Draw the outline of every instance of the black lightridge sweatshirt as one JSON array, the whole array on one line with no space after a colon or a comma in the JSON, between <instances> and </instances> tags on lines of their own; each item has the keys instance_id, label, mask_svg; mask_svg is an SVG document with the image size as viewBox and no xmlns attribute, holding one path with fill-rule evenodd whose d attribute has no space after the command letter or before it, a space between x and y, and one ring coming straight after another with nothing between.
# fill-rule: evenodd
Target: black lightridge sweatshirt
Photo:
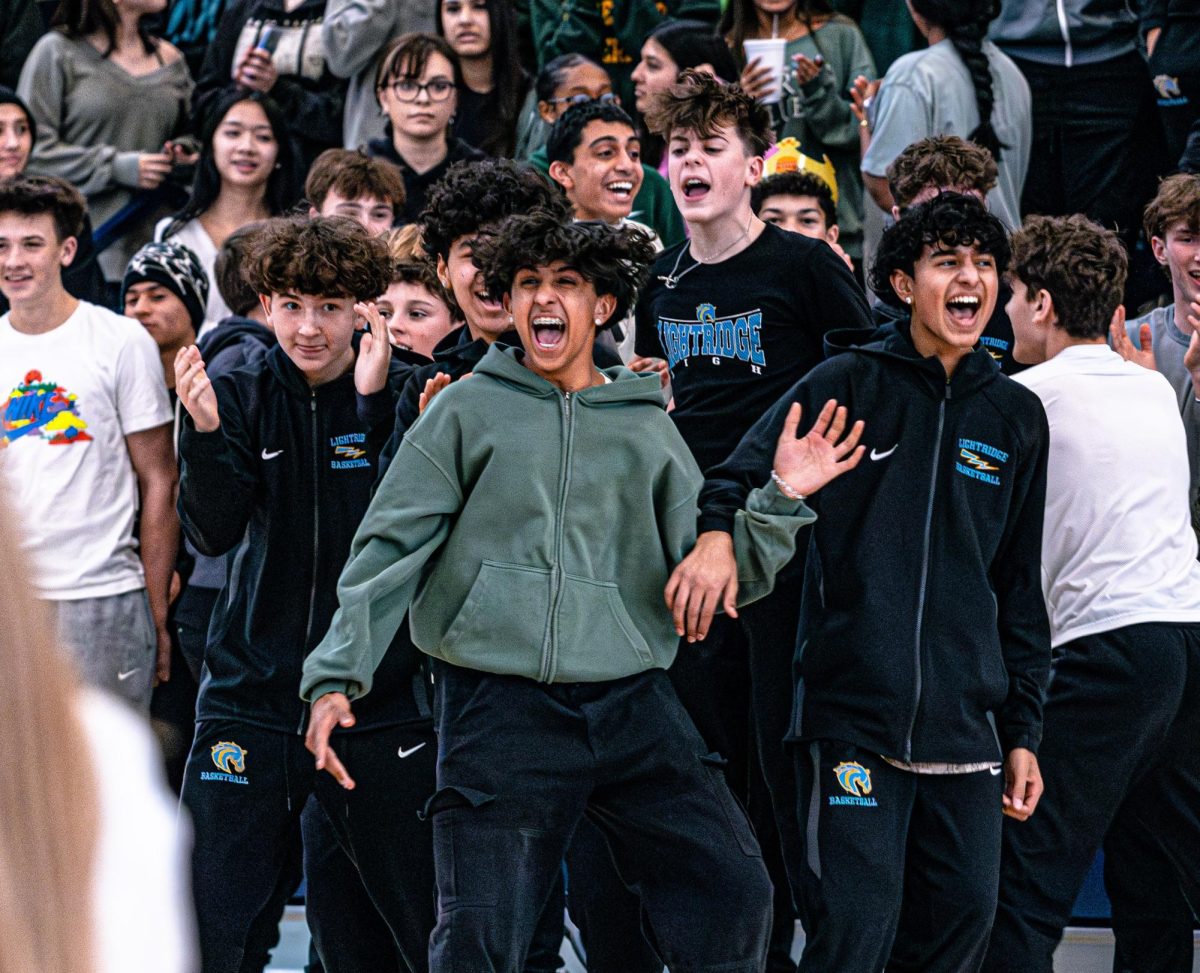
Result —
<instances>
[{"instance_id":1,"label":"black lightridge sweatshirt","mask_svg":"<svg viewBox=\"0 0 1200 973\"><path fill-rule=\"evenodd\" d=\"M808 552L795 670L798 677L791 739L837 739L904 761L965 763L990 761L1018 746L1036 750L1041 737L1042 697L1050 665L1049 626L1039 580L1048 437L1047 420L1037 396L1002 375L987 352L979 348L963 359L949 380L937 358L922 358L911 343L907 320L870 332L830 334L830 359L813 370L756 423L725 462L710 470L701 497L701 530L727 529L751 487L769 477L775 444L792 401L802 403L801 435L805 434L827 399L846 405L851 419L864 419L867 453L857 468L835 480L808 501L818 514Z\"/></svg>"}]
</instances>

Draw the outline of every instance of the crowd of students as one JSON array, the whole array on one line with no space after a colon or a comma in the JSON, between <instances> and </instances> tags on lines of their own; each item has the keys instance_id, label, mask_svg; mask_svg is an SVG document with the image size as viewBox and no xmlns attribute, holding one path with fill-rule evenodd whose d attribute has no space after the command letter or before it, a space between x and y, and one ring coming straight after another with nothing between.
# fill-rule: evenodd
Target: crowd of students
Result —
<instances>
[{"instance_id":1,"label":"crowd of students","mask_svg":"<svg viewBox=\"0 0 1200 973\"><path fill-rule=\"evenodd\" d=\"M592 973L790 970L796 920L806 933L799 970L1048 971L1077 893L1102 846L1120 971L1190 971L1200 889L1200 561L1200 5L1064 3L1061 26L1015 0L909 0L910 51L879 41L886 12L817 0L511 5L504 1L62 0L47 32L15 6L0 110L0 483L13 525L0 540L0 573L32 592L7 634L31 644L0 661L0 674L65 646L82 683L121 699L153 729L189 826L191 908L182 917L177 873L135 855L126 875L98 858L107 920L123 929L121 880L177 920L127 954L111 931L82 950L36 909L0 953L21 959L47 921L62 969L190 969L193 926L203 973L250 973L266 966L283 907L304 876L312 971L556 972L568 912ZM59 816L142 820L158 840L164 796L153 784L122 810L100 758L69 756L81 737L129 741L129 715L90 694L62 710L84 715L43 757L77 786L27 789ZM29 852L0 842L0 902ZM76 855L117 837L59 823ZM783 47L783 72L746 50L767 39ZM35 821L0 787L20 837ZM49 680L73 695L70 672L53 667ZM27 671L0 694L30 691Z\"/></svg>"}]
</instances>

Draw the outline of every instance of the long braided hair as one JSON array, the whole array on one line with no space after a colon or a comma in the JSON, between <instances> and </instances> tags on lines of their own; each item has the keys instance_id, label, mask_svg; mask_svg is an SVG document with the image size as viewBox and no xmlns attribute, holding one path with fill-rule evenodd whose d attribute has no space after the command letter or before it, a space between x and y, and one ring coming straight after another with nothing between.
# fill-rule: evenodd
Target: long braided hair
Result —
<instances>
[{"instance_id":1,"label":"long braided hair","mask_svg":"<svg viewBox=\"0 0 1200 973\"><path fill-rule=\"evenodd\" d=\"M989 150L997 161L1001 159L1002 147L992 122L994 99L993 81L988 60L982 48L990 22L999 14L1000 0L910 0L912 9L927 21L942 28L969 71L981 120L979 126L968 135L969 140Z\"/></svg>"}]
</instances>

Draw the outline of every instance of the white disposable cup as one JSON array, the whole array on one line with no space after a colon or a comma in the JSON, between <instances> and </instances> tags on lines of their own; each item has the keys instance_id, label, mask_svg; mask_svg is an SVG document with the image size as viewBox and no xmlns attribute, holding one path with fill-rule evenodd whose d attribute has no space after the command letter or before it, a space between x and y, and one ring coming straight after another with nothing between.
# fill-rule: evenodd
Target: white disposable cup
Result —
<instances>
[{"instance_id":1,"label":"white disposable cup","mask_svg":"<svg viewBox=\"0 0 1200 973\"><path fill-rule=\"evenodd\" d=\"M784 75L787 40L780 38L767 38L765 39L748 39L744 41L744 50L747 63L758 60L761 66L768 67L772 70L771 88L759 98L760 102L767 104L778 103L782 98L782 86Z\"/></svg>"}]
</instances>

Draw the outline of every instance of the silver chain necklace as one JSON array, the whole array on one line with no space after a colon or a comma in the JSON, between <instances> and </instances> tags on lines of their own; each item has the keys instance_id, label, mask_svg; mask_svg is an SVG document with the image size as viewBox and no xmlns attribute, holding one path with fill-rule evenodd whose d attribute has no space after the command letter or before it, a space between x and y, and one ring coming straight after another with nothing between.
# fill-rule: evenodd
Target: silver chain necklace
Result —
<instances>
[{"instance_id":1,"label":"silver chain necklace","mask_svg":"<svg viewBox=\"0 0 1200 973\"><path fill-rule=\"evenodd\" d=\"M696 262L681 273L677 273L683 255L690 251L690 245L683 247L677 257L671 272L667 275L660 275L656 278L663 282L667 289L675 289L681 279L699 266L714 263L737 244L748 237L751 225L754 219L754 214L752 213L749 221L738 237L712 257L707 260L695 258Z\"/></svg>"}]
</instances>

